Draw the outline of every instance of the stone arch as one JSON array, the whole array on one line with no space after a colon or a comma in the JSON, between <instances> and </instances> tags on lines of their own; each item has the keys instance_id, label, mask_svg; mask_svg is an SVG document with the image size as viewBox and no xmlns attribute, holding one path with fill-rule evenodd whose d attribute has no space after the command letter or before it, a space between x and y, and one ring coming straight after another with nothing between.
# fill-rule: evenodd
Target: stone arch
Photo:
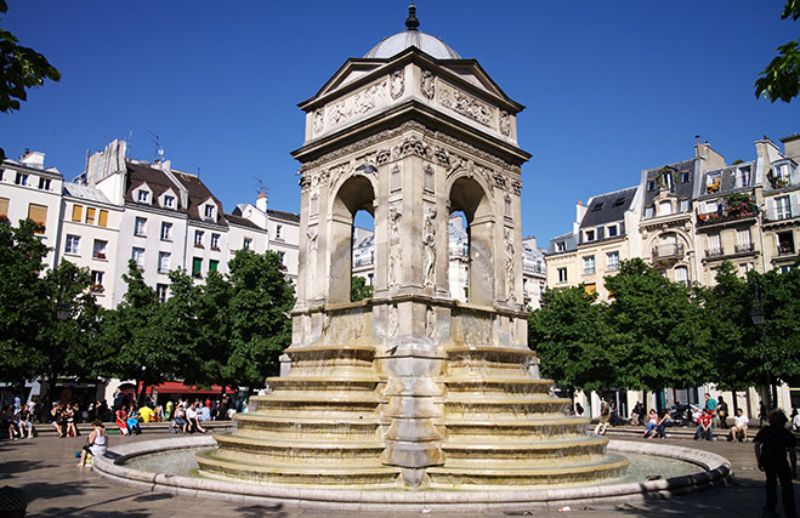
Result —
<instances>
[{"instance_id":1,"label":"stone arch","mask_svg":"<svg viewBox=\"0 0 800 518\"><path fill-rule=\"evenodd\" d=\"M354 217L359 210L364 210L368 212L374 217L375 206L375 192L371 180L364 175L357 174L349 177L338 187L332 201L329 217L329 255L328 259L329 271L328 303L342 303L350 301L352 259L352 238Z\"/></svg>"},{"instance_id":2,"label":"stone arch","mask_svg":"<svg viewBox=\"0 0 800 518\"><path fill-rule=\"evenodd\" d=\"M494 214L488 192L474 176L461 175L453 180L449 186L449 212L461 211L465 214L467 235L469 246L469 290L468 301L473 304L486 305L492 305L494 297L493 245L494 241Z\"/></svg>"}]
</instances>

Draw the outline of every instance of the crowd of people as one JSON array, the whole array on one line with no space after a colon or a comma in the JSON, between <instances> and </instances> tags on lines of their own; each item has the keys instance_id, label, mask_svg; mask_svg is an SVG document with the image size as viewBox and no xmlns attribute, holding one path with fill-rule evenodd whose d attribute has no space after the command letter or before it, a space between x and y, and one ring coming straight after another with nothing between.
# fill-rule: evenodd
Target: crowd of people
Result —
<instances>
[{"instance_id":1,"label":"crowd of people","mask_svg":"<svg viewBox=\"0 0 800 518\"><path fill-rule=\"evenodd\" d=\"M20 397L15 397L12 402L6 404L3 410L2 417L2 433L12 440L25 438L32 439L35 432L33 424L33 417L35 410L35 403L31 402L23 405Z\"/></svg>"}]
</instances>

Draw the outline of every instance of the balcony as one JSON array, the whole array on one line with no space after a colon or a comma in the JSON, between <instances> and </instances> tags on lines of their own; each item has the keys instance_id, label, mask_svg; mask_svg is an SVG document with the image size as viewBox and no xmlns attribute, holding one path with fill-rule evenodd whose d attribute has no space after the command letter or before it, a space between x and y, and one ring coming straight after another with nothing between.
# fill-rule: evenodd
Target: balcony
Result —
<instances>
[{"instance_id":1,"label":"balcony","mask_svg":"<svg viewBox=\"0 0 800 518\"><path fill-rule=\"evenodd\" d=\"M546 274L546 270L543 265L537 263L532 265L523 263L523 272L527 274L540 274L542 275Z\"/></svg>"},{"instance_id":2,"label":"balcony","mask_svg":"<svg viewBox=\"0 0 800 518\"><path fill-rule=\"evenodd\" d=\"M720 248L714 248L706 250L706 257L710 258L719 257L723 256L724 254L722 249Z\"/></svg>"},{"instance_id":3,"label":"balcony","mask_svg":"<svg viewBox=\"0 0 800 518\"><path fill-rule=\"evenodd\" d=\"M736 244L735 249L736 253L749 253L754 251L754 244L752 243L749 243L745 244Z\"/></svg>"},{"instance_id":4,"label":"balcony","mask_svg":"<svg viewBox=\"0 0 800 518\"><path fill-rule=\"evenodd\" d=\"M684 248L682 244L671 243L669 244L656 245L652 250L652 258L655 260L678 259L684 256Z\"/></svg>"},{"instance_id":5,"label":"balcony","mask_svg":"<svg viewBox=\"0 0 800 518\"><path fill-rule=\"evenodd\" d=\"M101 252L97 251L93 253L93 259L100 260L105 260L107 259L106 254L105 252Z\"/></svg>"},{"instance_id":6,"label":"balcony","mask_svg":"<svg viewBox=\"0 0 800 518\"><path fill-rule=\"evenodd\" d=\"M103 293L105 288L101 285L103 284L96 283L90 287L90 291L93 293Z\"/></svg>"},{"instance_id":7,"label":"balcony","mask_svg":"<svg viewBox=\"0 0 800 518\"><path fill-rule=\"evenodd\" d=\"M796 254L795 248L793 244L783 244L778 246L777 253L778 251L778 256L792 256Z\"/></svg>"},{"instance_id":8,"label":"balcony","mask_svg":"<svg viewBox=\"0 0 800 518\"><path fill-rule=\"evenodd\" d=\"M769 208L766 213L765 218L765 222L777 222L790 220L800 216L800 205L796 204L792 204L790 205L785 205L780 207L774 206Z\"/></svg>"},{"instance_id":9,"label":"balcony","mask_svg":"<svg viewBox=\"0 0 800 518\"><path fill-rule=\"evenodd\" d=\"M704 213L697 212L697 228L727 223L756 217L758 213L758 208L748 195L735 194L726 198L724 202L716 212Z\"/></svg>"}]
</instances>

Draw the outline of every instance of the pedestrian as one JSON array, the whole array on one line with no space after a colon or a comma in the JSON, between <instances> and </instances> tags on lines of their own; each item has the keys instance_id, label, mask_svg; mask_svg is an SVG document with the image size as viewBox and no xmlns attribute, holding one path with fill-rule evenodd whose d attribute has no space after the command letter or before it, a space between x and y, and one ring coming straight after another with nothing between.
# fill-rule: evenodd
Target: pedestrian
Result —
<instances>
[{"instance_id":1,"label":"pedestrian","mask_svg":"<svg viewBox=\"0 0 800 518\"><path fill-rule=\"evenodd\" d=\"M62 438L66 436L65 432L65 428L63 427L62 408L60 403L53 403L52 408L50 412L52 424L59 437Z\"/></svg>"},{"instance_id":2,"label":"pedestrian","mask_svg":"<svg viewBox=\"0 0 800 518\"><path fill-rule=\"evenodd\" d=\"M77 429L75 425L75 412L72 403L68 403L63 413L62 412L63 425L66 431L65 432L68 437L77 437L78 433Z\"/></svg>"},{"instance_id":3,"label":"pedestrian","mask_svg":"<svg viewBox=\"0 0 800 518\"><path fill-rule=\"evenodd\" d=\"M705 402L703 408L710 411L713 417L716 410L717 404L717 400L711 397L710 393L706 393L704 396Z\"/></svg>"},{"instance_id":4,"label":"pedestrian","mask_svg":"<svg viewBox=\"0 0 800 518\"><path fill-rule=\"evenodd\" d=\"M780 481L782 493L783 510L786 518L796 518L792 478L797 476L795 445L796 441L794 435L786 429L787 419L782 410L778 409L771 412L767 418L768 426L762 428L754 438L756 458L759 470L764 471L766 478L766 504L764 509L765 515L776 516L777 496L777 485Z\"/></svg>"},{"instance_id":5,"label":"pedestrian","mask_svg":"<svg viewBox=\"0 0 800 518\"><path fill-rule=\"evenodd\" d=\"M719 423L720 428L727 429L728 427L727 423L728 413L728 405L724 400L723 396L720 396L717 405L717 415Z\"/></svg>"},{"instance_id":6,"label":"pedestrian","mask_svg":"<svg viewBox=\"0 0 800 518\"><path fill-rule=\"evenodd\" d=\"M713 415L707 408L703 410L701 415L697 422L697 426L694 438L694 440L699 440L703 438L709 441L713 440L713 433L712 429L713 425Z\"/></svg>"}]
</instances>

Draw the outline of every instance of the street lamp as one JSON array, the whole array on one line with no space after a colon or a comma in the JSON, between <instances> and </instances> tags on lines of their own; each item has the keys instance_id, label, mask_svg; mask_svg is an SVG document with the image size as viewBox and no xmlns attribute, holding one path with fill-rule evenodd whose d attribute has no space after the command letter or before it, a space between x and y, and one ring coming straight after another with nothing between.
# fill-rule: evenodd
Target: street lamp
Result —
<instances>
[{"instance_id":1,"label":"street lamp","mask_svg":"<svg viewBox=\"0 0 800 518\"><path fill-rule=\"evenodd\" d=\"M759 346L763 373L765 384L765 392L767 403L767 410L772 409L771 393L770 388L770 381L768 361L766 357L764 328L765 314L760 287L755 283L755 291L754 300L755 304L751 309L750 314L753 324L759 329Z\"/></svg>"}]
</instances>

